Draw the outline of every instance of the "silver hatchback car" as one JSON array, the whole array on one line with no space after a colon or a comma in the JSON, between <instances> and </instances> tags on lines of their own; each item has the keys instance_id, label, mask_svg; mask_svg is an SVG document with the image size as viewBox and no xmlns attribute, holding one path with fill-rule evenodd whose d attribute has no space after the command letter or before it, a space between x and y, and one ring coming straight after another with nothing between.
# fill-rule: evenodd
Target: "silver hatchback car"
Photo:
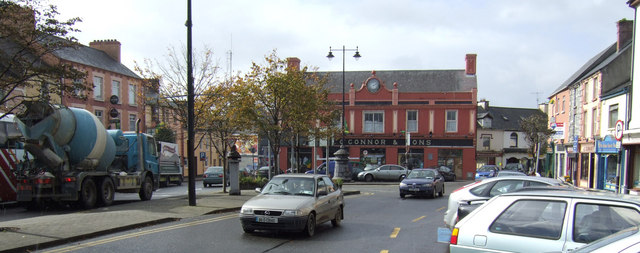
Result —
<instances>
[{"instance_id":1,"label":"silver hatchback car","mask_svg":"<svg viewBox=\"0 0 640 253\"><path fill-rule=\"evenodd\" d=\"M627 228L640 225L640 198L636 196L620 195L609 193L586 191L566 190L542 191L509 192L492 198L457 223L452 231L449 252L567 252L589 243Z\"/></svg>"},{"instance_id":2,"label":"silver hatchback car","mask_svg":"<svg viewBox=\"0 0 640 253\"><path fill-rule=\"evenodd\" d=\"M316 174L284 174L273 177L261 190L259 194L244 203L239 214L242 227L247 234L257 230L277 230L298 232L302 231L306 236L314 236L316 225L330 220L333 226L339 226L343 218L344 198L341 189L337 188L328 176Z\"/></svg>"},{"instance_id":3,"label":"silver hatchback car","mask_svg":"<svg viewBox=\"0 0 640 253\"><path fill-rule=\"evenodd\" d=\"M382 165L375 169L362 171L358 175L358 180L370 182L376 180L401 181L407 176L410 171L406 168L402 166L398 165L386 164L388 165Z\"/></svg>"}]
</instances>

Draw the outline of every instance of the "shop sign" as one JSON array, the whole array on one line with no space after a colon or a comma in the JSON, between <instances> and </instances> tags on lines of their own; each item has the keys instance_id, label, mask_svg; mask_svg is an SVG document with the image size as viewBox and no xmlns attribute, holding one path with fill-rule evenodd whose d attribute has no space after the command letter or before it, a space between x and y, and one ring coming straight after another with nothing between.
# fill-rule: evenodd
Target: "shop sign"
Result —
<instances>
[{"instance_id":1,"label":"shop sign","mask_svg":"<svg viewBox=\"0 0 640 253\"><path fill-rule=\"evenodd\" d=\"M595 151L595 147L594 143L586 143L581 145L580 146L580 153L594 153Z\"/></svg>"},{"instance_id":2,"label":"shop sign","mask_svg":"<svg viewBox=\"0 0 640 253\"><path fill-rule=\"evenodd\" d=\"M604 140L597 140L595 144L596 153L616 153L620 150L618 148L619 146L618 141L611 138L610 136L606 136Z\"/></svg>"},{"instance_id":3,"label":"shop sign","mask_svg":"<svg viewBox=\"0 0 640 253\"><path fill-rule=\"evenodd\" d=\"M473 147L473 139L418 139L412 138L411 140L401 139L384 139L370 138L368 139L346 139L344 145L351 146L414 146L421 147L434 146L457 147ZM342 144L341 140L336 140L333 145L340 145Z\"/></svg>"}]
</instances>

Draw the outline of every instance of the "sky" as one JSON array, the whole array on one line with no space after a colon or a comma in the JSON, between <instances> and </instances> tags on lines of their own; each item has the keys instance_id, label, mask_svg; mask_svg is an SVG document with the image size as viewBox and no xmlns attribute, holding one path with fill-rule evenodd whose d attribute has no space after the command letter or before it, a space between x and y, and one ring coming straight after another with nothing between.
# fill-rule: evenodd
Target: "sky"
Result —
<instances>
[{"instance_id":1,"label":"sky","mask_svg":"<svg viewBox=\"0 0 640 253\"><path fill-rule=\"evenodd\" d=\"M477 77L478 99L487 99L492 106L527 108L535 108L538 103L547 102L552 92L592 57L615 42L617 38L616 22L624 18L633 21L634 11L624 0L398 0L391 1L365 0L192 0L192 44L196 52L205 48L211 49L223 73L248 73L253 62L264 65L264 57L275 49L279 58L298 57L303 65L323 71L342 71L341 51L331 62L326 57L330 47L353 49L357 47L362 56L357 62L351 57L354 52L346 52L345 71L400 70L434 70L465 69L465 54L477 54ZM101 1L79 0L48 0L58 8L60 20L79 16L83 21L75 25L82 31L73 34L82 44L87 45L94 40L117 39L121 44L121 62L132 70L136 62L141 63L146 59L163 63L169 48L185 48L187 41L187 1L167 0L117 0Z\"/></svg>"}]
</instances>

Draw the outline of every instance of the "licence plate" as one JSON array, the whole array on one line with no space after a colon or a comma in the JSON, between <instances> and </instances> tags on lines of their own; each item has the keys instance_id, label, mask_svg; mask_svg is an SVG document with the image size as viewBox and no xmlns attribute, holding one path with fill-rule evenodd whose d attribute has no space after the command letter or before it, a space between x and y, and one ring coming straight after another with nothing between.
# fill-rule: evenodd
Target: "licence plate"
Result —
<instances>
[{"instance_id":1,"label":"licence plate","mask_svg":"<svg viewBox=\"0 0 640 253\"><path fill-rule=\"evenodd\" d=\"M408 190L412 191L418 191L421 189L417 188L412 188Z\"/></svg>"},{"instance_id":2,"label":"licence plate","mask_svg":"<svg viewBox=\"0 0 640 253\"><path fill-rule=\"evenodd\" d=\"M278 223L278 219L277 218L269 217L256 217L256 222L269 223Z\"/></svg>"}]
</instances>

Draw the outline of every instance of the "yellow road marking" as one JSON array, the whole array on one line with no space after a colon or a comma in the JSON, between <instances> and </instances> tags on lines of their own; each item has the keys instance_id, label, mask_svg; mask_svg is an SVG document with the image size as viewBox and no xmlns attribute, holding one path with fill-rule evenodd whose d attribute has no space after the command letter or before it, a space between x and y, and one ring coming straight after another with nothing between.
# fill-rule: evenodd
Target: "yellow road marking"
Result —
<instances>
[{"instance_id":1,"label":"yellow road marking","mask_svg":"<svg viewBox=\"0 0 640 253\"><path fill-rule=\"evenodd\" d=\"M177 229L214 222L238 217L237 213L231 214L214 218L196 221L180 224L164 227L143 231L122 235L91 242L83 243L72 246L67 247L49 251L46 251L52 253L63 252L67 252L81 249L108 243L131 238L146 235L170 230Z\"/></svg>"},{"instance_id":2,"label":"yellow road marking","mask_svg":"<svg viewBox=\"0 0 640 253\"><path fill-rule=\"evenodd\" d=\"M445 209L447 207L445 206L442 207L437 209L436 211L440 212L441 211Z\"/></svg>"},{"instance_id":3,"label":"yellow road marking","mask_svg":"<svg viewBox=\"0 0 640 253\"><path fill-rule=\"evenodd\" d=\"M390 251L388 250L381 250L380 253L387 253Z\"/></svg>"},{"instance_id":4,"label":"yellow road marking","mask_svg":"<svg viewBox=\"0 0 640 253\"><path fill-rule=\"evenodd\" d=\"M394 228L393 232L391 233L390 238L396 238L400 230L400 228Z\"/></svg>"},{"instance_id":5,"label":"yellow road marking","mask_svg":"<svg viewBox=\"0 0 640 253\"><path fill-rule=\"evenodd\" d=\"M427 216L422 216L417 218L413 220L412 221L412 222L416 222L426 217Z\"/></svg>"}]
</instances>

